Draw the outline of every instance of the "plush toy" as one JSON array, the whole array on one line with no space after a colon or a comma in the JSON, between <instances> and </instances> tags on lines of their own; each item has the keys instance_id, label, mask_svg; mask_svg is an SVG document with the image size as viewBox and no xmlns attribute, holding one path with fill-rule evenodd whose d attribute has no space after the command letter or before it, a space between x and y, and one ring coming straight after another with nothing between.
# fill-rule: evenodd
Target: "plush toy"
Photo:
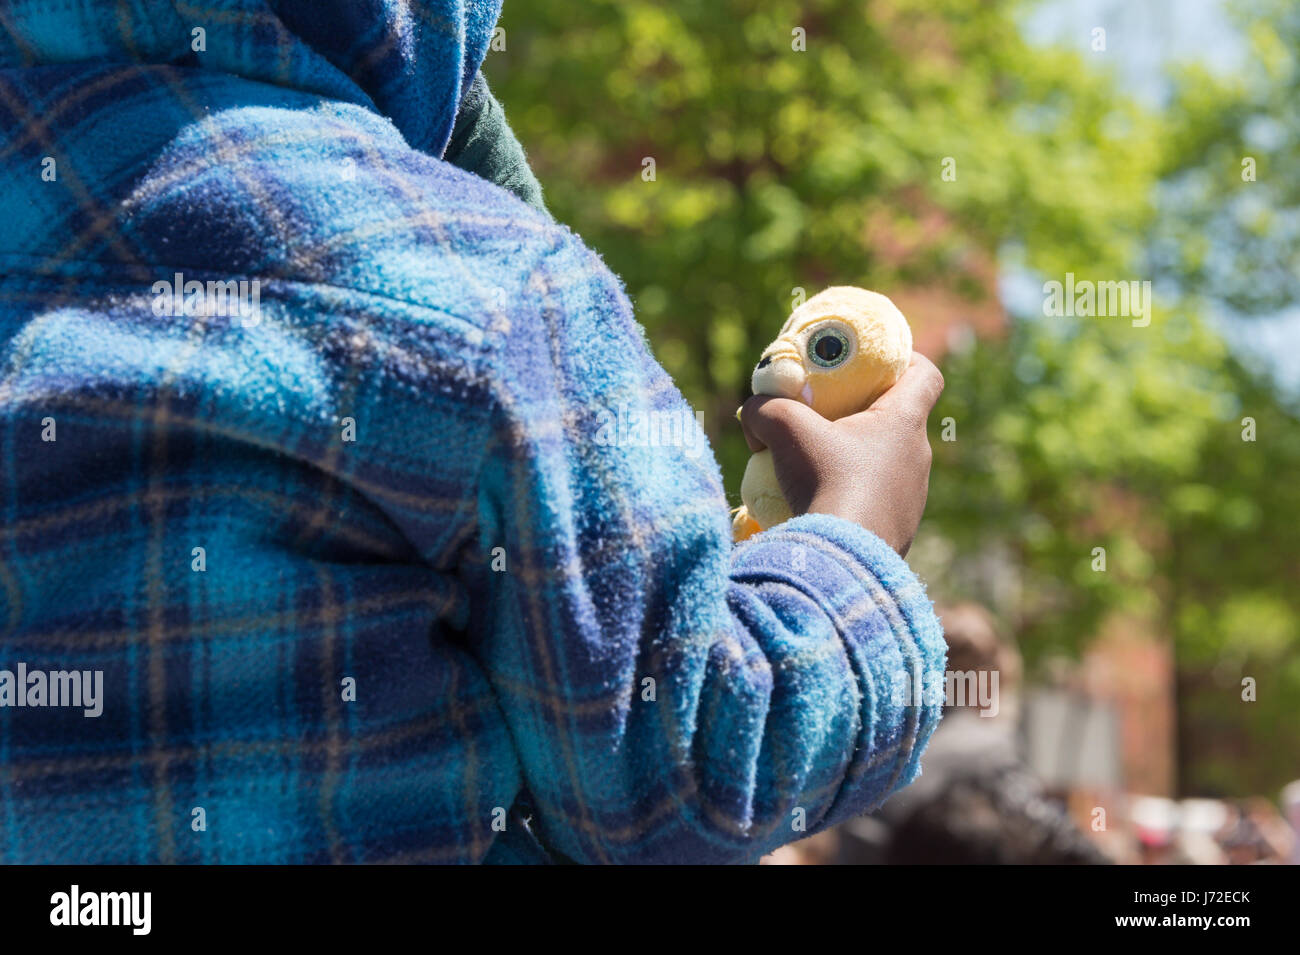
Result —
<instances>
[{"instance_id":1,"label":"plush toy","mask_svg":"<svg viewBox=\"0 0 1300 955\"><path fill-rule=\"evenodd\" d=\"M855 287L830 287L793 310L777 338L764 351L751 379L753 393L802 400L826 419L835 419L864 410L899 379L911 361L912 335L905 317L885 295ZM742 480L741 495L744 505L737 510L733 523L733 536L737 542L794 516L779 487L770 451L766 449L751 455Z\"/></svg>"}]
</instances>

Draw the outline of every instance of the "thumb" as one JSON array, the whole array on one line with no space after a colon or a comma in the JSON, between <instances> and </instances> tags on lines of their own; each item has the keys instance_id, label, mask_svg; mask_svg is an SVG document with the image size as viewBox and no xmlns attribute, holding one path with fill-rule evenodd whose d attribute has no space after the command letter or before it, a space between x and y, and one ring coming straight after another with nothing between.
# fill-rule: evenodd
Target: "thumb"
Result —
<instances>
[{"instance_id":1,"label":"thumb","mask_svg":"<svg viewBox=\"0 0 1300 955\"><path fill-rule=\"evenodd\" d=\"M785 445L816 434L826 423L826 419L802 402L792 399L758 395L746 400L738 415L742 428L751 451L758 451L774 444Z\"/></svg>"}]
</instances>

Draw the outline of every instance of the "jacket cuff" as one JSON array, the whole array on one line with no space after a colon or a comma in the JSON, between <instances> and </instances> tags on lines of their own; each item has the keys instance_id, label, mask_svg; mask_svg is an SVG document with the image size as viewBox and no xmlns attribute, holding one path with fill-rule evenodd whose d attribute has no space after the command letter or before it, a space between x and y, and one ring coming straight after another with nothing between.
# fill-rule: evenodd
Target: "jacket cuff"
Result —
<instances>
[{"instance_id":1,"label":"jacket cuff","mask_svg":"<svg viewBox=\"0 0 1300 955\"><path fill-rule=\"evenodd\" d=\"M879 806L889 794L906 785L919 774L921 754L942 715L946 647L941 626L921 580L883 539L852 522L826 514L805 514L737 544L733 558L733 578L776 577L802 589L836 622L862 691L860 737L843 787L825 822L829 823Z\"/></svg>"}]
</instances>

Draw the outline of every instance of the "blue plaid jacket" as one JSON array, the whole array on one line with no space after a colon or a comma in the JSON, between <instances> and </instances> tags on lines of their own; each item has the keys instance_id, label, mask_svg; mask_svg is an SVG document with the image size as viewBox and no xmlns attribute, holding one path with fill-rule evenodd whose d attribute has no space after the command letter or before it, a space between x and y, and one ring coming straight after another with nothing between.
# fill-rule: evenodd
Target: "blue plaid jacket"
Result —
<instances>
[{"instance_id":1,"label":"blue plaid jacket","mask_svg":"<svg viewBox=\"0 0 1300 955\"><path fill-rule=\"evenodd\" d=\"M440 159L499 12L474 0L0 1L0 859L6 862L743 861L874 806L913 777L937 715L945 645L921 583L879 538L830 516L803 516L733 549L717 466L675 385L651 357L619 282L574 234L503 190ZM101 675L100 715L88 717L57 673Z\"/></svg>"}]
</instances>

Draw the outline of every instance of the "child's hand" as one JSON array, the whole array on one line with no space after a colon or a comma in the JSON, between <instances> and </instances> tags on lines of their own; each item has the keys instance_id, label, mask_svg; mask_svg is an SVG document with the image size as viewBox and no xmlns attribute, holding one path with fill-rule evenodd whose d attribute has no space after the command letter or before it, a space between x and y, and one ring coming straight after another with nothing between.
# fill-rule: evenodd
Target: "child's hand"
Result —
<instances>
[{"instance_id":1,"label":"child's hand","mask_svg":"<svg viewBox=\"0 0 1300 955\"><path fill-rule=\"evenodd\" d=\"M943 376L931 361L914 352L910 365L898 382L864 411L831 422L799 401L755 395L746 401L739 415L751 450L771 449L778 479L795 515L811 512L832 514L855 522L876 534L903 556L909 549L926 505L931 455L925 424L944 387Z\"/></svg>"}]
</instances>

